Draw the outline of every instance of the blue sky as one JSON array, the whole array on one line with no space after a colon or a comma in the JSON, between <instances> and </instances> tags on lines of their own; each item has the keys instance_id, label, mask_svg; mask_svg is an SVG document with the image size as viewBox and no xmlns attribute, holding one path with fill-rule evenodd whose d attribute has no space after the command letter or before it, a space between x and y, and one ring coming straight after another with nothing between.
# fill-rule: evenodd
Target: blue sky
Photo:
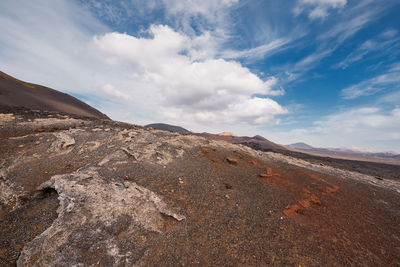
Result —
<instances>
[{"instance_id":1,"label":"blue sky","mask_svg":"<svg viewBox=\"0 0 400 267\"><path fill-rule=\"evenodd\" d=\"M273 141L285 144L302 141L317 147L351 147L363 150L393 151L400 152L400 17L400 2L396 0L373 1L369 0L273 0L269 1L255 0L121 0L117 1L105 0L5 0L0 2L0 69L21 79L45 85L76 96L106 113L114 119L139 124L162 122L180 125L194 131L222 132L230 131L240 135L253 135L260 134Z\"/></svg>"}]
</instances>

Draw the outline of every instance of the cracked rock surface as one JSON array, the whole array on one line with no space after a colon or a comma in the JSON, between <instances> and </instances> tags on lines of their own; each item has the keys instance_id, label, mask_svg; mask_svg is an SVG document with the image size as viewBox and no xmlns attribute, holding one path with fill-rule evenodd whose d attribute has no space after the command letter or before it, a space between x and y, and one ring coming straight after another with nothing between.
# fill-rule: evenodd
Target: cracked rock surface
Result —
<instances>
[{"instance_id":1,"label":"cracked rock surface","mask_svg":"<svg viewBox=\"0 0 400 267\"><path fill-rule=\"evenodd\" d=\"M398 229L400 222L400 181L386 179L378 180L367 175L308 163L304 161L275 153L256 151L246 147L189 135L183 135L107 120L100 120L57 113L19 109L13 113L5 112L0 115L0 266L267 266L271 265L312 266L365 265L395 266L400 264L400 235Z\"/></svg>"}]
</instances>

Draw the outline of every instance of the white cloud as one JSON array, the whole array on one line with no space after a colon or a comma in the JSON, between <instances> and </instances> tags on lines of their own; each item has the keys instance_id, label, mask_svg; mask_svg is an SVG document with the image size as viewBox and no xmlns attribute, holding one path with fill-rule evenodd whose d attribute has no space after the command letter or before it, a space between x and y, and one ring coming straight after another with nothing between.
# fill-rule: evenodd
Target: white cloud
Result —
<instances>
[{"instance_id":1,"label":"white cloud","mask_svg":"<svg viewBox=\"0 0 400 267\"><path fill-rule=\"evenodd\" d=\"M333 9L342 8L347 4L347 0L299 0L297 5L294 10L295 15L298 15L303 12L307 12L310 19L323 19L327 17L329 13L328 12L329 9Z\"/></svg>"},{"instance_id":2,"label":"white cloud","mask_svg":"<svg viewBox=\"0 0 400 267\"><path fill-rule=\"evenodd\" d=\"M328 16L328 13L326 8L322 7L315 7L311 12L310 10L309 17L311 19L324 18Z\"/></svg>"},{"instance_id":3,"label":"white cloud","mask_svg":"<svg viewBox=\"0 0 400 267\"><path fill-rule=\"evenodd\" d=\"M339 8L343 7L347 4L347 0L300 0L300 2L304 4L317 5L325 5L334 8Z\"/></svg>"},{"instance_id":4,"label":"white cloud","mask_svg":"<svg viewBox=\"0 0 400 267\"><path fill-rule=\"evenodd\" d=\"M129 65L133 80L146 84L146 90L163 110L159 116L165 115L167 119L185 118L187 123L194 120L215 124L226 123L233 124L239 122L244 123L246 117L249 124L260 124L273 122L276 115L284 114L288 112L276 102L266 98L252 98L253 94L272 95L281 95L283 90L273 90L273 86L278 82L274 76L264 81L237 62L211 58L199 60L198 54L203 54L197 41L203 36L193 38L177 32L167 26L159 25L152 25L149 30L150 38L143 38L117 33L111 33L94 37L94 42L100 53L110 65L119 64ZM135 91L128 92L133 96ZM244 113L238 110L247 111Z\"/></svg>"},{"instance_id":5,"label":"white cloud","mask_svg":"<svg viewBox=\"0 0 400 267\"><path fill-rule=\"evenodd\" d=\"M332 53L335 49L336 48L329 48L327 49L322 49L318 50L304 58L297 63L296 63L294 67L294 71L306 71L314 67L315 67L315 65L319 64L321 60Z\"/></svg>"},{"instance_id":6,"label":"white cloud","mask_svg":"<svg viewBox=\"0 0 400 267\"><path fill-rule=\"evenodd\" d=\"M365 27L370 23L380 17L383 10L382 6L375 6L369 1L362 1L358 5L352 6L343 11L340 16L340 20L322 33L316 36L315 43L318 45L316 50L296 63L291 66L286 68L287 71L294 73L298 77L317 66L325 58L333 54L339 47ZM295 10L298 14L304 11L304 7L315 5L316 16L318 12L322 12L326 9L318 10L320 6L324 7L329 6L333 8L340 8L345 6L347 2L345 1L321 1L305 0L299 2ZM343 67L352 62L359 60L364 56L361 50L360 53L356 53L353 55L349 55L348 59L334 66L335 67ZM387 32L382 34L380 37L381 39L385 34L389 36L395 34L395 30L388 30ZM392 44L395 44L397 40L393 40ZM386 43L381 46L390 45Z\"/></svg>"},{"instance_id":7,"label":"white cloud","mask_svg":"<svg viewBox=\"0 0 400 267\"><path fill-rule=\"evenodd\" d=\"M376 38L368 40L361 44L356 50L352 52L342 61L333 67L345 69L353 63L361 60L369 54L376 52L380 56L387 54L394 56L400 53L396 50L400 45L400 41L399 43L400 38L396 37L398 31L394 30L387 30L381 34Z\"/></svg>"},{"instance_id":8,"label":"white cloud","mask_svg":"<svg viewBox=\"0 0 400 267\"><path fill-rule=\"evenodd\" d=\"M176 13L195 14L201 14L207 16L209 16L223 8L226 8L238 3L240 0L192 0L188 1L174 0L162 0L166 7L168 12L178 14Z\"/></svg>"},{"instance_id":9,"label":"white cloud","mask_svg":"<svg viewBox=\"0 0 400 267\"><path fill-rule=\"evenodd\" d=\"M366 10L360 10L357 8L353 8L348 14L348 18L345 19L337 24L331 29L320 35L317 39L321 41L335 39L337 44L341 44L347 39L351 37L373 20L377 19L382 8L374 7L375 8L369 7L372 9Z\"/></svg>"},{"instance_id":10,"label":"white cloud","mask_svg":"<svg viewBox=\"0 0 400 267\"><path fill-rule=\"evenodd\" d=\"M400 88L400 62L392 65L390 69L386 72L382 74L372 78L363 81L357 84L344 88L341 92L342 97L345 99L354 99L362 96L366 96L373 95L383 90L389 89L394 90L392 89Z\"/></svg>"},{"instance_id":11,"label":"white cloud","mask_svg":"<svg viewBox=\"0 0 400 267\"><path fill-rule=\"evenodd\" d=\"M285 132L275 133L280 142L287 144L300 141L300 140L309 144L315 147L358 147L362 149L375 149L381 151L395 151L400 153L400 106L386 112L377 107L371 107L357 108L345 110L323 117L314 123L312 127L296 129Z\"/></svg>"},{"instance_id":12,"label":"white cloud","mask_svg":"<svg viewBox=\"0 0 400 267\"><path fill-rule=\"evenodd\" d=\"M279 51L282 47L290 42L290 39L279 38L274 40L270 42L250 49L237 51L238 50L226 50L221 53L221 56L226 59L246 58L249 59L256 59L258 60L263 58L268 54L270 53Z\"/></svg>"},{"instance_id":13,"label":"white cloud","mask_svg":"<svg viewBox=\"0 0 400 267\"><path fill-rule=\"evenodd\" d=\"M109 98L112 102L113 101L116 99L125 100L131 100L132 98L131 96L121 92L112 85L110 84L105 84L100 88L101 90L105 95L111 97Z\"/></svg>"}]
</instances>

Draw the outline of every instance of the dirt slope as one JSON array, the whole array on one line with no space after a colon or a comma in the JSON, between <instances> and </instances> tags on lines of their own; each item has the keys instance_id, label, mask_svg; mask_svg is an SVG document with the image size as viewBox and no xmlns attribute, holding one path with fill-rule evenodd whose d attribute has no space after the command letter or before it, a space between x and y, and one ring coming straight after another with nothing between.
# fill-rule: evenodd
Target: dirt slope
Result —
<instances>
[{"instance_id":1,"label":"dirt slope","mask_svg":"<svg viewBox=\"0 0 400 267\"><path fill-rule=\"evenodd\" d=\"M0 265L37 266L236 266L269 266L273 265L304 266L400 266L400 234L398 230L400 223L400 185L398 181L387 179L379 180L367 175L314 164L278 153L257 151L247 147L190 135L183 135L105 120L87 119L78 116L16 109L14 113L0 114L0 149L2 153L0 165Z\"/></svg>"},{"instance_id":2,"label":"dirt slope","mask_svg":"<svg viewBox=\"0 0 400 267\"><path fill-rule=\"evenodd\" d=\"M106 115L83 102L67 94L42 86L21 81L0 71L0 105L15 107L21 107L40 110L56 111L78 115L103 119L109 119Z\"/></svg>"}]
</instances>

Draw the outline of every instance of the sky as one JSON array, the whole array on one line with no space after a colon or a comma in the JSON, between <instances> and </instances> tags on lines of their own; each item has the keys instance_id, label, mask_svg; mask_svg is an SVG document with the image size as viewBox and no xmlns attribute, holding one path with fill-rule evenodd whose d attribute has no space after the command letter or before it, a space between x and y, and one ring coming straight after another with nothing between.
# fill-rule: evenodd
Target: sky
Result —
<instances>
[{"instance_id":1,"label":"sky","mask_svg":"<svg viewBox=\"0 0 400 267\"><path fill-rule=\"evenodd\" d=\"M113 119L141 125L157 122L179 125L193 131L217 133L226 131L248 136L261 135L272 141L283 144L305 142L316 147L350 147L364 151L392 151L400 153L400 16L400 1L393 0L209 0L1 0L0 5L0 70L20 79L50 87L77 97L105 113Z\"/></svg>"}]
</instances>

